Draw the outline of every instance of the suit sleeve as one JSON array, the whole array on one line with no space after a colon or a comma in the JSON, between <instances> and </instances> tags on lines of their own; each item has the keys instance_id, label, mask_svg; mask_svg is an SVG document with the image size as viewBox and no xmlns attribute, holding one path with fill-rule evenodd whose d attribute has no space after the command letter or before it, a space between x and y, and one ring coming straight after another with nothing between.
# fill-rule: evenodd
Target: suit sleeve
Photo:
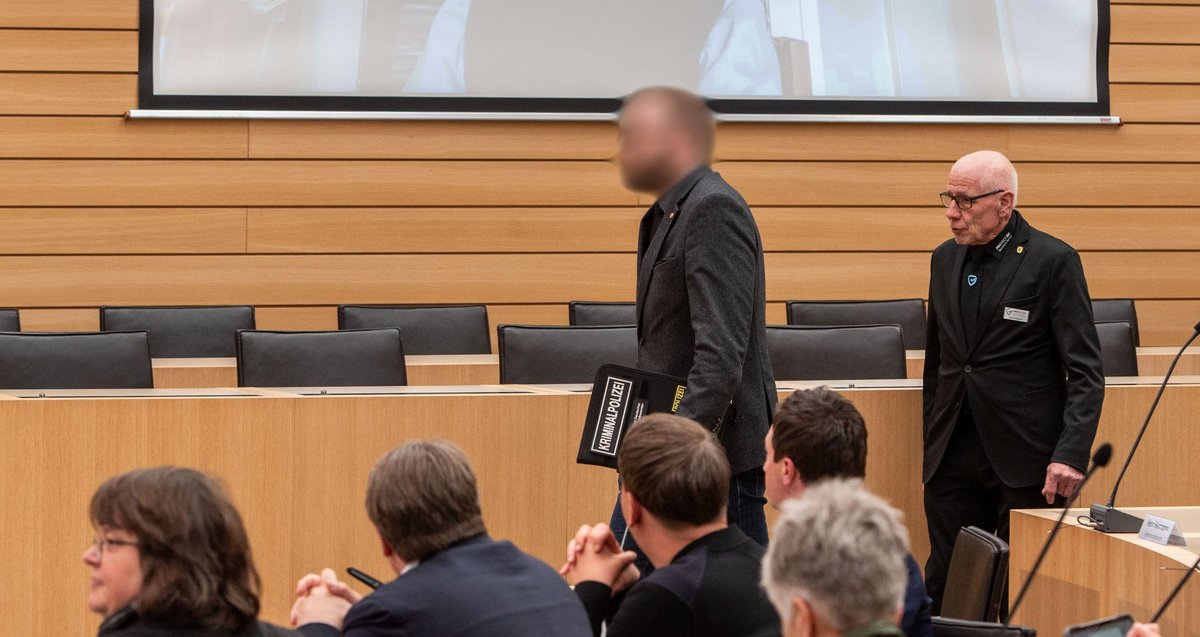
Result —
<instances>
[{"instance_id":1,"label":"suit sleeve","mask_svg":"<svg viewBox=\"0 0 1200 637\"><path fill-rule=\"evenodd\" d=\"M923 365L923 421L926 425L931 421L932 413L937 392L941 353L941 348L937 309L933 302L933 287L935 278L938 274L934 262L936 256L931 261L930 282L928 296L928 311L925 355Z\"/></svg>"},{"instance_id":2,"label":"suit sleeve","mask_svg":"<svg viewBox=\"0 0 1200 637\"><path fill-rule=\"evenodd\" d=\"M677 412L711 428L717 424L726 412L741 380L746 354L754 328L757 296L759 244L752 218L741 202L731 195L713 195L701 200L693 210L685 239L685 272L689 307L694 337L693 363L687 378L687 389Z\"/></svg>"},{"instance_id":3,"label":"suit sleeve","mask_svg":"<svg viewBox=\"0 0 1200 637\"><path fill-rule=\"evenodd\" d=\"M1064 428L1050 462L1062 463L1086 472L1091 447L1096 433L1105 391L1099 340L1094 323L1090 297L1080 258L1076 252L1070 251L1060 256L1052 266L1050 289L1055 291L1052 301L1051 326L1054 340L1067 374L1065 403L1063 416Z\"/></svg>"},{"instance_id":4,"label":"suit sleeve","mask_svg":"<svg viewBox=\"0 0 1200 637\"><path fill-rule=\"evenodd\" d=\"M391 636L397 634L398 623L387 610L370 600L369 596L353 606L344 618L343 630L339 633L335 627L326 624L316 623L305 624L297 629L306 637L374 637L386 635Z\"/></svg>"}]
</instances>

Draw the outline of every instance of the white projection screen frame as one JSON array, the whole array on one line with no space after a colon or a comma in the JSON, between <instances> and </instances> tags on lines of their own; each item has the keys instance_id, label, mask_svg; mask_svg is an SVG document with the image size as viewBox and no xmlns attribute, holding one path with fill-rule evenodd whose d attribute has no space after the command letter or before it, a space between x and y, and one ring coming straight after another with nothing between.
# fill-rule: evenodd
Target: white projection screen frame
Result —
<instances>
[{"instance_id":1,"label":"white projection screen frame","mask_svg":"<svg viewBox=\"0 0 1200 637\"><path fill-rule=\"evenodd\" d=\"M1110 123L1108 79L1109 1L1097 0L140 0L139 105L132 117L170 117L608 119L619 109L621 97L645 85L675 85L703 94L722 120L1038 121L1050 123Z\"/></svg>"}]
</instances>

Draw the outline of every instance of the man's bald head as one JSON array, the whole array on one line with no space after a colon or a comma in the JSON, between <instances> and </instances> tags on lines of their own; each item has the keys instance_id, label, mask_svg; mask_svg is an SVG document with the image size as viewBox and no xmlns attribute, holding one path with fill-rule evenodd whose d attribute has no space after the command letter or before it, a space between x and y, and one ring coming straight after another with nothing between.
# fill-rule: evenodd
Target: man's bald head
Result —
<instances>
[{"instance_id":1,"label":"man's bald head","mask_svg":"<svg viewBox=\"0 0 1200 637\"><path fill-rule=\"evenodd\" d=\"M703 98L685 90L671 87L652 87L639 90L625 99L620 115L620 147L619 160L626 185L633 190L659 194L692 169L709 162L715 145L715 119Z\"/></svg>"},{"instance_id":2,"label":"man's bald head","mask_svg":"<svg viewBox=\"0 0 1200 637\"><path fill-rule=\"evenodd\" d=\"M983 245L994 239L1007 224L1015 208L1018 184L1017 172L1007 157L998 152L985 150L971 153L959 159L952 168L948 176L946 191L952 197L956 198L947 208L946 213L955 241L961 245Z\"/></svg>"},{"instance_id":3,"label":"man's bald head","mask_svg":"<svg viewBox=\"0 0 1200 637\"><path fill-rule=\"evenodd\" d=\"M950 171L952 175L956 173L973 176L978 184L985 189L981 192L1003 189L1012 193L1012 207L1017 207L1018 177L1016 169L1005 155L999 152L990 150L981 150L965 155L956 162Z\"/></svg>"}]
</instances>

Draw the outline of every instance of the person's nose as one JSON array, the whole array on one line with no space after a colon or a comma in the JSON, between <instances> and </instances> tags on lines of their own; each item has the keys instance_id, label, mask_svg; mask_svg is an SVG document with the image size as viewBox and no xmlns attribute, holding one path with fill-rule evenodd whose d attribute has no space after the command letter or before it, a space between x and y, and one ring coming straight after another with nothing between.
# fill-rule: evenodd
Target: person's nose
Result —
<instances>
[{"instance_id":1,"label":"person's nose","mask_svg":"<svg viewBox=\"0 0 1200 637\"><path fill-rule=\"evenodd\" d=\"M93 567L98 566L100 560L98 547L94 546L90 546L82 553L82 561L86 564Z\"/></svg>"},{"instance_id":2,"label":"person's nose","mask_svg":"<svg viewBox=\"0 0 1200 637\"><path fill-rule=\"evenodd\" d=\"M956 202L951 202L950 206L946 207L946 216L949 220L954 221L960 219L962 216L961 211L958 207Z\"/></svg>"}]
</instances>

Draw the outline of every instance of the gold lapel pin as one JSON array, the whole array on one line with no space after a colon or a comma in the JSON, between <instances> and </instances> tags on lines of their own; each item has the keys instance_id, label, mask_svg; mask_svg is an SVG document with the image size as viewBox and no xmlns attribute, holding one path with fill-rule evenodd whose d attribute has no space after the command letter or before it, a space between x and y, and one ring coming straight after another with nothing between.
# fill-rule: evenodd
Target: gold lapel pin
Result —
<instances>
[{"instance_id":1,"label":"gold lapel pin","mask_svg":"<svg viewBox=\"0 0 1200 637\"><path fill-rule=\"evenodd\" d=\"M1017 253L1019 254L1023 253L1024 249L1023 246L1018 246L1016 250Z\"/></svg>"},{"instance_id":2,"label":"gold lapel pin","mask_svg":"<svg viewBox=\"0 0 1200 637\"><path fill-rule=\"evenodd\" d=\"M669 213L668 218L669 220L673 220L676 214L676 212L672 211L673 212Z\"/></svg>"}]
</instances>

